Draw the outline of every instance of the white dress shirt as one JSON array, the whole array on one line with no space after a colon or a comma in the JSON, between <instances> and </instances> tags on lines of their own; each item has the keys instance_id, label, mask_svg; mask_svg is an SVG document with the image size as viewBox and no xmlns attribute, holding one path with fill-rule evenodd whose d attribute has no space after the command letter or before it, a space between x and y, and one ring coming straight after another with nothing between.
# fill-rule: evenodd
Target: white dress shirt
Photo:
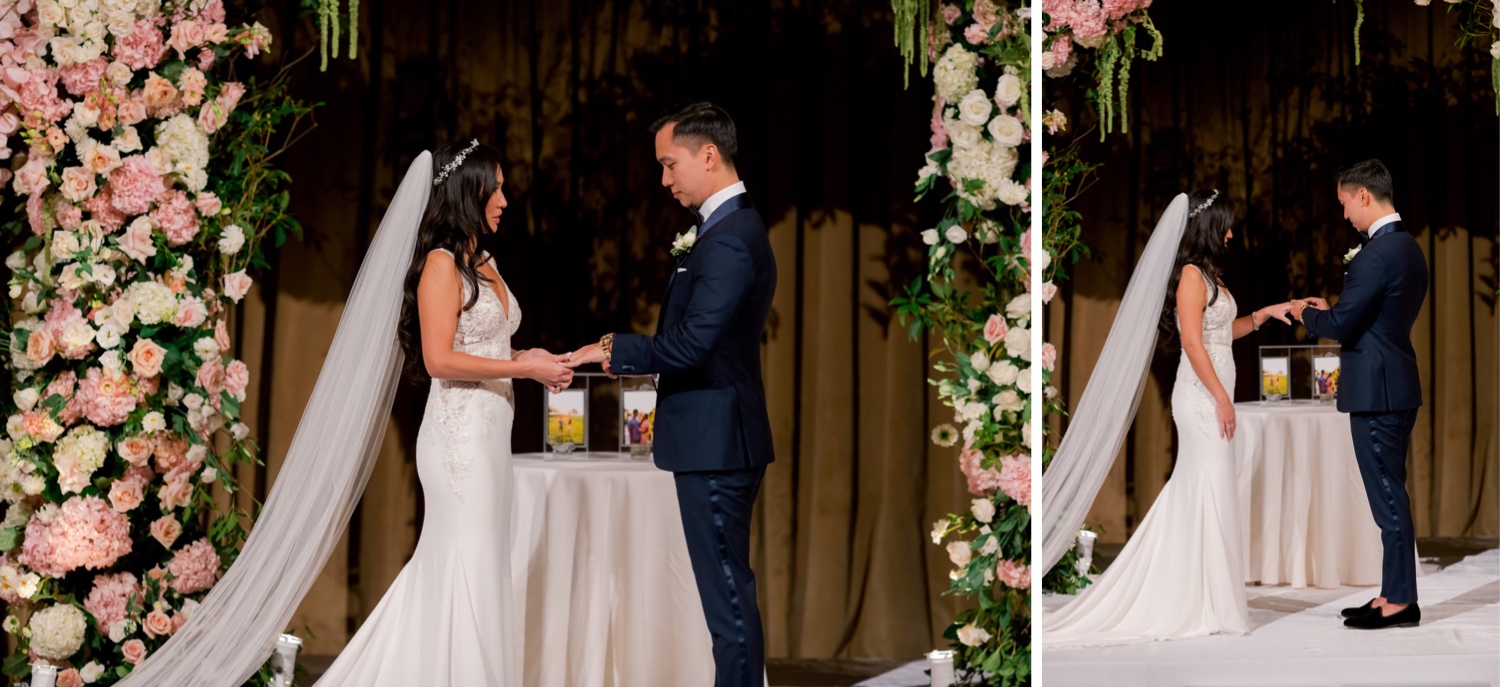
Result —
<instances>
[{"instance_id":1,"label":"white dress shirt","mask_svg":"<svg viewBox=\"0 0 1500 688\"><path fill-rule=\"evenodd\" d=\"M698 211L702 221L706 222L712 215L714 211L730 198L747 192L745 184L741 181L730 185L710 196L700 207Z\"/></svg>"},{"instance_id":2,"label":"white dress shirt","mask_svg":"<svg viewBox=\"0 0 1500 688\"><path fill-rule=\"evenodd\" d=\"M1372 223L1366 233L1366 237L1373 237L1378 230L1388 224L1395 222L1401 221L1401 216L1397 213L1393 213L1382 217Z\"/></svg>"}]
</instances>

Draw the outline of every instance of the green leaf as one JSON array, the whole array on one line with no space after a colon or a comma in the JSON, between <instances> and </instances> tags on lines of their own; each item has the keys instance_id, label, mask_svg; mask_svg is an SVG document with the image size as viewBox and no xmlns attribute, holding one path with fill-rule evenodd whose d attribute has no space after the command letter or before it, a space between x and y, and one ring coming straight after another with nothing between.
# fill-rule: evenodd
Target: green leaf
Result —
<instances>
[{"instance_id":1,"label":"green leaf","mask_svg":"<svg viewBox=\"0 0 1500 688\"><path fill-rule=\"evenodd\" d=\"M0 531L0 551L9 551L19 546L21 533L22 531L20 527L11 527Z\"/></svg>"}]
</instances>

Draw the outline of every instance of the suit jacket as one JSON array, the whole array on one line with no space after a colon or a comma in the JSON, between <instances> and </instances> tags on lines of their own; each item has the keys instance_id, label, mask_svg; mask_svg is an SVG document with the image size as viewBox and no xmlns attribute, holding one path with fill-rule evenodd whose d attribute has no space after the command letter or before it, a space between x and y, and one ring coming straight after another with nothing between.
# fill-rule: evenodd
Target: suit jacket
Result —
<instances>
[{"instance_id":1,"label":"suit jacket","mask_svg":"<svg viewBox=\"0 0 1500 688\"><path fill-rule=\"evenodd\" d=\"M1426 296L1429 278L1425 256L1421 248L1399 220L1379 229L1348 265L1341 297L1331 310L1305 309L1302 322L1312 336L1338 340L1342 344L1338 410L1347 413L1400 411L1418 408L1422 403L1422 392L1415 353L1409 335Z\"/></svg>"},{"instance_id":2,"label":"suit jacket","mask_svg":"<svg viewBox=\"0 0 1500 688\"><path fill-rule=\"evenodd\" d=\"M775 459L761 371L761 343L777 280L776 264L762 217L750 204L746 194L727 199L703 224L693 249L679 260L662 305L656 335L618 334L613 342L611 366L618 375L659 375L657 408L660 421L653 447L655 464L664 470L679 472L733 470L763 467Z\"/></svg>"}]
</instances>

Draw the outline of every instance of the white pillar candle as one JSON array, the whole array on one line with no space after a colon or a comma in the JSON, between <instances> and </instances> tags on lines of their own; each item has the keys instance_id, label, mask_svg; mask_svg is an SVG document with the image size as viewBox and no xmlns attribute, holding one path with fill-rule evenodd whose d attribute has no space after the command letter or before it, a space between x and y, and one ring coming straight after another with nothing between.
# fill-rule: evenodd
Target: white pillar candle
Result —
<instances>
[{"instance_id":1,"label":"white pillar candle","mask_svg":"<svg viewBox=\"0 0 1500 688\"><path fill-rule=\"evenodd\" d=\"M302 640L293 634L281 634L278 639L275 648L270 685L275 686L292 686L297 656L302 646Z\"/></svg>"},{"instance_id":2,"label":"white pillar candle","mask_svg":"<svg viewBox=\"0 0 1500 688\"><path fill-rule=\"evenodd\" d=\"M31 680L30 685L35 687L52 688L55 684L57 673L57 667L44 663L35 663L31 665Z\"/></svg>"},{"instance_id":3,"label":"white pillar candle","mask_svg":"<svg viewBox=\"0 0 1500 688\"><path fill-rule=\"evenodd\" d=\"M946 650L929 652L930 674L931 678L930 685L934 688L943 688L952 686L955 678L953 652Z\"/></svg>"}]
</instances>

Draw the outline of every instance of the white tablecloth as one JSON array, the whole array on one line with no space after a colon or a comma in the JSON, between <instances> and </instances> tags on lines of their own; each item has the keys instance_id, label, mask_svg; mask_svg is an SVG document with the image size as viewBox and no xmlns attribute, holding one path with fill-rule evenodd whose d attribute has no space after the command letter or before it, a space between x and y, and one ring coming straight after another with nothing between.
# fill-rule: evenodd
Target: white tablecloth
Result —
<instances>
[{"instance_id":1,"label":"white tablecloth","mask_svg":"<svg viewBox=\"0 0 1500 688\"><path fill-rule=\"evenodd\" d=\"M711 645L688 555L671 474L656 469L649 460L630 461L617 454L574 455L568 460L545 461L540 454L515 457L512 570L519 626L524 631L523 684L532 686L713 685L714 669Z\"/></svg>"},{"instance_id":2,"label":"white tablecloth","mask_svg":"<svg viewBox=\"0 0 1500 688\"><path fill-rule=\"evenodd\" d=\"M1237 425L1235 444L1241 502L1241 520L1245 536L1246 581L1271 585L1287 583L1295 587L1336 587L1340 585L1379 585L1381 581L1382 549L1379 529L1374 523L1355 457L1348 416L1337 411L1334 405L1314 402L1236 403Z\"/></svg>"}]
</instances>

